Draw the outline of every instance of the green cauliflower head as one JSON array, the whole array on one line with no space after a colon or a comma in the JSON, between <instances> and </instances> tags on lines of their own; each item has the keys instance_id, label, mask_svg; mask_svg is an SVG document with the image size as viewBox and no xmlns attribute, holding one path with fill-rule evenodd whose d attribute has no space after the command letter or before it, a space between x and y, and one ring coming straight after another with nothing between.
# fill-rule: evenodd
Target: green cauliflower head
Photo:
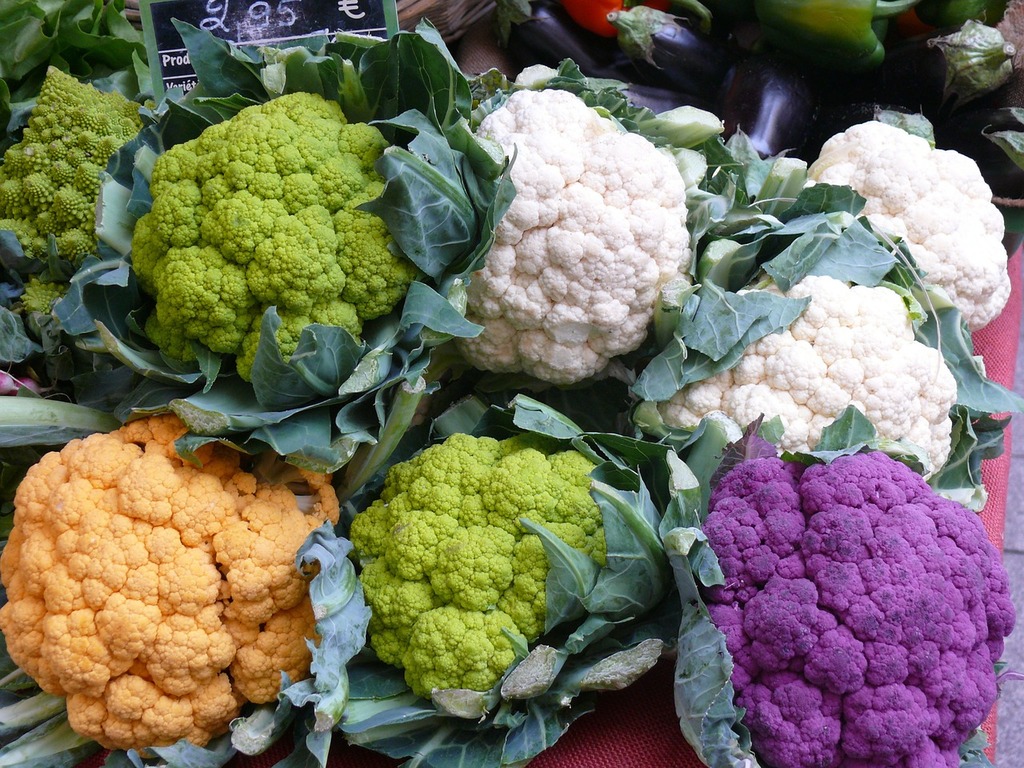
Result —
<instances>
[{"instance_id":1,"label":"green cauliflower head","mask_svg":"<svg viewBox=\"0 0 1024 768\"><path fill-rule=\"evenodd\" d=\"M274 306L281 320L276 340L286 358L295 350L302 328L313 323L340 326L358 337L364 321L387 314L402 298L417 272L412 262L394 252L393 241L382 219L358 207L380 195L384 182L373 166L388 144L377 129L365 123L349 123L337 103L311 93L292 93L242 110L231 119L208 127L197 138L171 147L156 160L151 179L152 209L136 223L132 244L132 262L142 288L156 300L145 328L150 337L169 357L192 360L194 341L219 354L234 355L240 376L249 378L265 310Z\"/></svg>"},{"instance_id":2,"label":"green cauliflower head","mask_svg":"<svg viewBox=\"0 0 1024 768\"><path fill-rule=\"evenodd\" d=\"M416 694L429 698L434 689L462 688L489 691L515 659L514 635L532 643L544 632L547 609L545 587L549 563L539 536L528 532L519 520L528 517L604 566L605 546L601 510L590 494L592 461L577 450L559 450L554 444L532 435L501 439L456 434L389 470L380 497L355 517L349 534L362 566L360 578L371 612L369 643L381 661L405 669L405 680Z\"/></svg>"},{"instance_id":3,"label":"green cauliflower head","mask_svg":"<svg viewBox=\"0 0 1024 768\"><path fill-rule=\"evenodd\" d=\"M96 248L95 210L101 184L100 174L115 151L137 134L141 127L138 105L116 92L104 92L52 66L48 70L20 141L7 150L0 165L0 230L12 230L28 257L40 258L46 256L48 235L54 235L58 255L76 263Z\"/></svg>"}]
</instances>

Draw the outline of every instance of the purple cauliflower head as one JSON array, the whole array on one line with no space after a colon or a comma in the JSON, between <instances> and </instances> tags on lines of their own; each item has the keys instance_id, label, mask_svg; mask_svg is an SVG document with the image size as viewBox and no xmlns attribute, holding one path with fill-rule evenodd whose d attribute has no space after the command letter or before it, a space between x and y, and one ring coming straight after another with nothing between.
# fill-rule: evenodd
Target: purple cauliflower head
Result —
<instances>
[{"instance_id":1,"label":"purple cauliflower head","mask_svg":"<svg viewBox=\"0 0 1024 768\"><path fill-rule=\"evenodd\" d=\"M742 462L723 477L713 491L704 530L721 563L726 583L704 591L711 618L723 633L734 662L733 684L758 756L775 768L958 767L958 747L979 727L996 700L995 664L1016 621L1006 571L977 514L936 494L919 475L887 455L875 452L842 457L827 465L806 466L769 457Z\"/></svg>"}]
</instances>

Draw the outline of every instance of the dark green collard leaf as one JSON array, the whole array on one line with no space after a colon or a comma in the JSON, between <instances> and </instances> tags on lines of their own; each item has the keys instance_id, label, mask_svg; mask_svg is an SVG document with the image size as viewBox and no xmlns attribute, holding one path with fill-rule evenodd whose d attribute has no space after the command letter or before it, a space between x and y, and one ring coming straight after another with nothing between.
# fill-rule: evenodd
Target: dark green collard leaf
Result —
<instances>
[{"instance_id":1,"label":"dark green collard leaf","mask_svg":"<svg viewBox=\"0 0 1024 768\"><path fill-rule=\"evenodd\" d=\"M21 316L4 307L0 307L0 362L8 364L22 362L42 351L42 347L27 334Z\"/></svg>"},{"instance_id":2,"label":"dark green collard leaf","mask_svg":"<svg viewBox=\"0 0 1024 768\"><path fill-rule=\"evenodd\" d=\"M193 384L200 381L202 373L194 364L182 363L170 360L157 350L136 345L135 343L123 340L107 329L104 323L95 321L99 338L107 352L138 373L145 377L171 384Z\"/></svg>"},{"instance_id":3,"label":"dark green collard leaf","mask_svg":"<svg viewBox=\"0 0 1024 768\"><path fill-rule=\"evenodd\" d=\"M129 334L128 319L138 304L140 296L134 276L127 263L121 259L100 259L90 256L85 259L70 281L67 293L54 307L54 312L65 332L73 336L81 336L95 332L99 321L115 335L122 337Z\"/></svg>"},{"instance_id":4,"label":"dark green collard leaf","mask_svg":"<svg viewBox=\"0 0 1024 768\"><path fill-rule=\"evenodd\" d=\"M876 428L859 409L851 405L846 408L831 424L822 429L820 439L814 449L815 453L820 452L834 453L855 452L858 448L872 443L877 436Z\"/></svg>"},{"instance_id":5,"label":"dark green collard leaf","mask_svg":"<svg viewBox=\"0 0 1024 768\"><path fill-rule=\"evenodd\" d=\"M575 423L553 408L525 395L517 395L510 404L513 410L513 423L522 430L541 434L558 439L572 439L580 436L584 433Z\"/></svg>"},{"instance_id":6,"label":"dark green collard leaf","mask_svg":"<svg viewBox=\"0 0 1024 768\"><path fill-rule=\"evenodd\" d=\"M422 113L406 112L383 123L389 126L412 132L415 136L406 149L390 146L376 164L376 169L386 180L384 190L378 198L361 206L383 219L402 253L431 278L439 279L449 265L465 255L479 227L476 211L460 178L462 155L453 150L444 136Z\"/></svg>"},{"instance_id":7,"label":"dark green collard leaf","mask_svg":"<svg viewBox=\"0 0 1024 768\"><path fill-rule=\"evenodd\" d=\"M411 284L402 310L400 326L404 331L419 325L446 336L471 338L481 334L483 327L469 321L465 317L450 301L425 283L417 281Z\"/></svg>"},{"instance_id":8,"label":"dark green collard leaf","mask_svg":"<svg viewBox=\"0 0 1024 768\"><path fill-rule=\"evenodd\" d=\"M724 291L714 284L708 284L699 291L700 301L692 320L684 321L682 337L688 348L702 353L717 363L741 346L740 350L769 333L788 327L802 312L809 302L809 299L792 299L767 291L748 291L744 293L733 293Z\"/></svg>"},{"instance_id":9,"label":"dark green collard leaf","mask_svg":"<svg viewBox=\"0 0 1024 768\"><path fill-rule=\"evenodd\" d=\"M804 189L797 198L793 205L786 209L781 217L784 221L788 222L800 217L815 214L839 212L844 212L856 216L863 210L866 200L849 186L817 183Z\"/></svg>"},{"instance_id":10,"label":"dark green collard leaf","mask_svg":"<svg viewBox=\"0 0 1024 768\"><path fill-rule=\"evenodd\" d=\"M688 384L705 379L736 364L748 345L769 334L786 328L801 314L809 302L809 298L791 299L772 292L755 290L739 293L726 292L713 283L707 283L698 292L699 301L694 312L682 314L677 331L678 343L671 343L650 362L640 374L633 388L634 393L644 401L659 402L667 400Z\"/></svg>"},{"instance_id":11,"label":"dark green collard leaf","mask_svg":"<svg viewBox=\"0 0 1024 768\"><path fill-rule=\"evenodd\" d=\"M682 734L703 762L714 768L755 768L758 764L750 751L748 734L741 722L741 714L733 705L734 692L731 680L733 664L723 635L712 622L700 597L691 562L696 549L710 548L699 529L672 529L664 538L666 549L673 567L676 583L682 602L682 617L679 625L674 688L675 706Z\"/></svg>"},{"instance_id":12,"label":"dark green collard leaf","mask_svg":"<svg viewBox=\"0 0 1024 768\"><path fill-rule=\"evenodd\" d=\"M873 287L882 281L896 262L895 256L859 220L849 219L845 213L838 215L824 215L820 217L808 217L812 227L799 236L779 254L763 266L783 293L808 275L827 275L842 281ZM773 234L783 234L787 226Z\"/></svg>"},{"instance_id":13,"label":"dark green collard leaf","mask_svg":"<svg viewBox=\"0 0 1024 768\"><path fill-rule=\"evenodd\" d=\"M974 416L965 406L957 405L950 410L953 424L950 455L939 471L927 478L929 485L940 495L954 500L970 509L981 511L984 507L988 497L981 473L983 460L997 457L1004 452L1005 429L1009 424L1009 418L994 418L988 415Z\"/></svg>"},{"instance_id":14,"label":"dark green collard leaf","mask_svg":"<svg viewBox=\"0 0 1024 768\"><path fill-rule=\"evenodd\" d=\"M529 761L554 744L569 728L576 719L594 710L595 704L591 696L584 697L574 696L571 706L554 707L552 703L533 700L527 706L525 718L508 732L503 747L501 765L508 766L524 765ZM464 768L472 768L468 765Z\"/></svg>"},{"instance_id":15,"label":"dark green collard leaf","mask_svg":"<svg viewBox=\"0 0 1024 768\"><path fill-rule=\"evenodd\" d=\"M578 618L586 613L585 600L597 582L601 566L587 555L567 544L554 533L526 518L520 518L520 522L528 532L535 534L540 538L549 562L549 569L546 581L547 614L545 621L545 631L549 631L563 622Z\"/></svg>"},{"instance_id":16,"label":"dark green collard leaf","mask_svg":"<svg viewBox=\"0 0 1024 768\"><path fill-rule=\"evenodd\" d=\"M268 425L277 424L294 415L312 407L318 407L319 403L279 411L265 410L256 399L251 387L236 377L220 378L209 390L192 393L185 397L170 401L167 405L195 434L210 437L218 437L237 432L248 432Z\"/></svg>"},{"instance_id":17,"label":"dark green collard leaf","mask_svg":"<svg viewBox=\"0 0 1024 768\"><path fill-rule=\"evenodd\" d=\"M267 100L267 94L259 75L259 60L256 55L244 60L244 52L252 49L234 47L207 32L174 18L173 23L189 53L189 59L199 83L196 87L196 96L231 97L237 95L261 101Z\"/></svg>"},{"instance_id":18,"label":"dark green collard leaf","mask_svg":"<svg viewBox=\"0 0 1024 768\"><path fill-rule=\"evenodd\" d=\"M415 34L400 31L385 44L368 47L358 41L354 44L342 38L327 50L355 61L367 102L372 105L375 115L396 115L409 111L416 111L428 116L439 126L447 126L462 118L468 118L472 102L469 83L461 74L444 41L435 28L428 23L420 23Z\"/></svg>"},{"instance_id":19,"label":"dark green collard leaf","mask_svg":"<svg viewBox=\"0 0 1024 768\"><path fill-rule=\"evenodd\" d=\"M987 377L982 359L974 353L973 342L960 313L954 307L936 307L916 333L919 340L940 350L957 384L957 403L980 413L1024 412L1024 398Z\"/></svg>"},{"instance_id":20,"label":"dark green collard leaf","mask_svg":"<svg viewBox=\"0 0 1024 768\"><path fill-rule=\"evenodd\" d=\"M349 442L334 433L330 402L320 407L311 408L292 415L280 422L264 425L253 430L244 445L255 449L259 446L265 446L287 459L289 463L313 471L324 473L334 473L351 458L353 450Z\"/></svg>"},{"instance_id":21,"label":"dark green collard leaf","mask_svg":"<svg viewBox=\"0 0 1024 768\"><path fill-rule=\"evenodd\" d=\"M204 747L199 747L189 742L182 740L168 747L152 747L151 751L170 765L180 768L220 768L225 765L237 754L231 744L230 736L226 734L212 740Z\"/></svg>"},{"instance_id":22,"label":"dark green collard leaf","mask_svg":"<svg viewBox=\"0 0 1024 768\"><path fill-rule=\"evenodd\" d=\"M270 411L292 408L319 398L336 396L341 386L354 371L365 348L342 328L315 324L303 328L295 351L286 362L275 335L282 322L274 306L266 310L261 321L261 331L251 373L251 380L256 399L263 409Z\"/></svg>"},{"instance_id":23,"label":"dark green collard leaf","mask_svg":"<svg viewBox=\"0 0 1024 768\"><path fill-rule=\"evenodd\" d=\"M589 614L605 617L610 621L622 621L642 615L661 599L669 583L669 569L658 533L659 516L644 485L636 492L622 490L595 478L591 486L592 494L601 509L606 543L606 566L600 570L596 583L583 602ZM601 475L600 466L594 474Z\"/></svg>"},{"instance_id":24,"label":"dark green collard leaf","mask_svg":"<svg viewBox=\"0 0 1024 768\"><path fill-rule=\"evenodd\" d=\"M0 764L8 768L37 768L43 764L48 768L73 768L100 749L97 743L74 732L69 725L66 713L62 713L45 721L18 738L0 747Z\"/></svg>"},{"instance_id":25,"label":"dark green collard leaf","mask_svg":"<svg viewBox=\"0 0 1024 768\"><path fill-rule=\"evenodd\" d=\"M986 753L989 746L989 740L987 734L980 728L959 747L960 763L960 768L994 768L993 764Z\"/></svg>"}]
</instances>

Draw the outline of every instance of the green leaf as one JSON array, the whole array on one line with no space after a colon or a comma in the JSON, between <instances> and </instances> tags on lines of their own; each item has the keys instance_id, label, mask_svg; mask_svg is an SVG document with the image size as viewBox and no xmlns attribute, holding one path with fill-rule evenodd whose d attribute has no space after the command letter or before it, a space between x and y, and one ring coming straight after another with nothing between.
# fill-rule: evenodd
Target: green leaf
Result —
<instances>
[{"instance_id":1,"label":"green leaf","mask_svg":"<svg viewBox=\"0 0 1024 768\"><path fill-rule=\"evenodd\" d=\"M513 423L522 430L539 433L558 439L565 439L574 438L582 435L582 430L575 423L553 408L526 395L520 394L515 397L510 405L513 410Z\"/></svg>"},{"instance_id":2,"label":"green leaf","mask_svg":"<svg viewBox=\"0 0 1024 768\"><path fill-rule=\"evenodd\" d=\"M815 452L827 452L838 453L869 444L878 436L875 427L856 406L850 405L829 425L823 428L818 442L814 449Z\"/></svg>"},{"instance_id":3,"label":"green leaf","mask_svg":"<svg viewBox=\"0 0 1024 768\"><path fill-rule=\"evenodd\" d=\"M51 768L74 768L87 757L101 748L96 742L78 735L73 731L68 723L66 712L47 720L21 736L0 748L0 768L38 768L41 764Z\"/></svg>"},{"instance_id":4,"label":"green leaf","mask_svg":"<svg viewBox=\"0 0 1024 768\"><path fill-rule=\"evenodd\" d=\"M685 321L682 337L688 348L702 353L715 362L720 361L739 347L744 348L765 335L787 327L800 315L810 301L806 299L792 299L767 291L750 291L743 293L733 293L724 291L714 284L708 284L699 291L700 303L692 320Z\"/></svg>"},{"instance_id":5,"label":"green leaf","mask_svg":"<svg viewBox=\"0 0 1024 768\"><path fill-rule=\"evenodd\" d=\"M107 432L120 428L121 422L111 414L65 401L33 396L10 396L0 398L0 448L41 445L61 446L75 438L80 438L96 432Z\"/></svg>"},{"instance_id":6,"label":"green leaf","mask_svg":"<svg viewBox=\"0 0 1024 768\"><path fill-rule=\"evenodd\" d=\"M545 622L545 632L564 622L582 616L586 613L585 600L597 582L601 566L587 555L567 544L548 529L524 517L519 520L528 532L535 534L540 538L549 562L549 569L546 582L547 612Z\"/></svg>"},{"instance_id":7,"label":"green leaf","mask_svg":"<svg viewBox=\"0 0 1024 768\"><path fill-rule=\"evenodd\" d=\"M596 582L584 601L584 605L589 613L606 617L611 621L620 621L637 617L659 601L664 594L669 581L669 569L658 533L660 517L652 502L645 486L641 485L641 491L623 491L598 479L593 479L590 491L601 509L606 543L606 566L599 571Z\"/></svg>"},{"instance_id":8,"label":"green leaf","mask_svg":"<svg viewBox=\"0 0 1024 768\"><path fill-rule=\"evenodd\" d=\"M917 331L917 339L940 350L957 384L957 403L978 412L985 413L1024 412L1024 398L986 376L983 359L974 353L973 340L958 310L950 306L940 306L934 301L935 309Z\"/></svg>"},{"instance_id":9,"label":"green leaf","mask_svg":"<svg viewBox=\"0 0 1024 768\"><path fill-rule=\"evenodd\" d=\"M281 694L298 707L312 706L315 731L329 734L341 720L349 700L349 684L347 665L366 644L366 631L370 616L352 560L348 556L353 549L349 540L336 536L330 524L324 524L310 535L297 554L296 566L304 570L315 563L319 568L310 583L309 592L315 618L318 642L310 645L313 656L310 668L314 682L312 691L288 686Z\"/></svg>"},{"instance_id":10,"label":"green leaf","mask_svg":"<svg viewBox=\"0 0 1024 768\"><path fill-rule=\"evenodd\" d=\"M419 112L406 112L382 123L415 134L407 149L390 146L376 164L376 169L387 181L380 197L360 207L379 216L385 223L402 252L423 272L437 280L448 266L465 255L479 227L477 213L459 176L463 161L461 153L455 152L439 129Z\"/></svg>"},{"instance_id":11,"label":"green leaf","mask_svg":"<svg viewBox=\"0 0 1024 768\"><path fill-rule=\"evenodd\" d=\"M197 76L198 84L192 97L232 97L239 96L259 101L267 100L267 93L259 76L258 60L254 57L246 59L243 54L246 48L238 48L188 23L173 18L172 22L188 52L190 63Z\"/></svg>"},{"instance_id":12,"label":"green leaf","mask_svg":"<svg viewBox=\"0 0 1024 768\"><path fill-rule=\"evenodd\" d=\"M42 347L27 334L21 317L5 307L0 307L0 361L7 364L22 362L42 351Z\"/></svg>"},{"instance_id":13,"label":"green leaf","mask_svg":"<svg viewBox=\"0 0 1024 768\"><path fill-rule=\"evenodd\" d=\"M410 286L402 311L400 327L404 330L420 325L444 336L470 338L479 335L484 327L466 320L463 312L458 309L445 297L424 283L415 280Z\"/></svg>"}]
</instances>

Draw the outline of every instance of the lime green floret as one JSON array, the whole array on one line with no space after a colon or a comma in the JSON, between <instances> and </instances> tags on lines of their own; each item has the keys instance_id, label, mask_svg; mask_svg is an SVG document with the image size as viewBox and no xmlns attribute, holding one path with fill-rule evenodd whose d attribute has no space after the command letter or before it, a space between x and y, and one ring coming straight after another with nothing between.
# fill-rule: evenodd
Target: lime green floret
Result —
<instances>
[{"instance_id":1,"label":"lime green floret","mask_svg":"<svg viewBox=\"0 0 1024 768\"><path fill-rule=\"evenodd\" d=\"M141 126L137 105L116 92L104 92L51 66L47 72L20 141L6 150L0 165L0 229L13 231L27 256L39 258L47 255L47 236L54 235L58 255L76 263L96 249L95 209L101 181L100 174L115 151L138 133Z\"/></svg>"},{"instance_id":2,"label":"lime green floret","mask_svg":"<svg viewBox=\"0 0 1024 768\"><path fill-rule=\"evenodd\" d=\"M462 688L489 691L516 657L510 634L532 642L544 632L547 612L545 584L550 565L538 535L528 533L520 521L523 517L543 526L602 565L606 562L602 513L589 492L592 461L576 450L560 450L537 437L521 436L502 440L458 434L389 469L380 497L354 518L349 535L362 565L361 580L371 612L369 643L381 661L405 669L405 680L416 694L428 697L434 689Z\"/></svg>"},{"instance_id":3,"label":"lime green floret","mask_svg":"<svg viewBox=\"0 0 1024 768\"><path fill-rule=\"evenodd\" d=\"M282 322L276 338L285 358L294 351L302 329L312 323L340 326L358 337L365 321L387 314L397 305L418 273L412 263L397 253L383 220L358 207L380 195L384 182L373 166L388 144L379 131L366 123L348 123L338 103L310 93L293 93L244 109L229 120L208 127L195 139L173 146L156 160L151 179L152 209L136 223L132 244L132 262L142 288L155 298L155 309L146 323L147 334L170 358L193 360L195 342L223 355L234 355L240 376L249 379L265 310L274 306Z\"/></svg>"}]
</instances>

